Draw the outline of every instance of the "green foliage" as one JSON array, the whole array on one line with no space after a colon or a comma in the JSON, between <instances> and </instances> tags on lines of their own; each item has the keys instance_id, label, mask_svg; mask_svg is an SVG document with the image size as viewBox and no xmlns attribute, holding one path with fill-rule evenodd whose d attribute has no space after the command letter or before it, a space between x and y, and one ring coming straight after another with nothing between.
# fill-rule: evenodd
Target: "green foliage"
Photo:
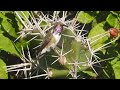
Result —
<instances>
[{"instance_id":1,"label":"green foliage","mask_svg":"<svg viewBox=\"0 0 120 90\"><path fill-rule=\"evenodd\" d=\"M94 19L98 12L94 12L86 11L80 11L77 18L80 23L91 23Z\"/></svg>"},{"instance_id":2,"label":"green foliage","mask_svg":"<svg viewBox=\"0 0 120 90\"><path fill-rule=\"evenodd\" d=\"M15 55L20 56L16 49L14 44L10 39L6 37L2 34L0 34L0 49Z\"/></svg>"},{"instance_id":3,"label":"green foliage","mask_svg":"<svg viewBox=\"0 0 120 90\"><path fill-rule=\"evenodd\" d=\"M96 74L92 71L86 71L88 70L82 72L89 74L87 75L89 75L93 77L96 77Z\"/></svg>"},{"instance_id":4,"label":"green foliage","mask_svg":"<svg viewBox=\"0 0 120 90\"><path fill-rule=\"evenodd\" d=\"M16 21L17 21L18 29L18 30L22 30L23 28L23 26L17 17L15 17Z\"/></svg>"},{"instance_id":5,"label":"green foliage","mask_svg":"<svg viewBox=\"0 0 120 90\"><path fill-rule=\"evenodd\" d=\"M77 21L80 22L80 25L83 26L83 24L87 24L84 29L88 31L88 34L84 36L87 37L88 42L82 42L82 38L77 39L78 37L73 34L73 32L77 34L78 32L76 28L75 30L77 31L72 31L72 29L64 28L61 38L57 46L53 51L51 48L51 51L44 54L44 56L38 59L34 55L37 49L33 49L33 47L35 47L40 44L43 39L43 37L41 34L37 35L39 33L43 33L39 30L43 29L44 30L54 24L50 21L45 20L50 17L45 18L45 16L41 19L45 19L39 23L39 20L35 22L33 21L32 20L31 16L32 16L31 12L27 11L1 11L0 14L0 54L2 50L3 51L7 52L12 58L18 57L21 61L20 63L18 59L18 62L16 58L16 65L22 63L28 63L28 62L32 64L32 70L29 70L32 72L33 76L37 74L36 73L41 75L49 70L51 72L49 77L52 78L77 78L73 75L79 74L81 77L90 78L109 78L120 79L120 61L119 41L119 34L117 38L110 38L110 35L108 31L109 28L115 28L120 29L120 23L119 25L120 16L120 12L118 11L83 11L78 12L77 16ZM10 64L10 65L14 64L14 58L13 62L7 61L3 59L5 55L1 54L0 57L0 69L0 78L3 79L8 79L8 74L3 67ZM90 60L96 62L106 59L110 59L108 58L113 58L111 59L103 62L97 63L94 65L90 65ZM108 43L111 42L113 43L110 43L111 47L101 49L101 48ZM69 51L65 56L58 59L61 56L57 53L61 53L62 50L62 55ZM76 62L80 62L76 70L75 65L71 64ZM94 53L94 54L98 56L99 57L94 57L93 52L94 50L99 50ZM68 62L63 64L61 60L65 60ZM35 37L33 36L39 36L34 39L30 42L31 41L28 41ZM100 69L94 66L100 66L105 68L100 68ZM59 60L54 63L55 64L51 64L57 59ZM30 56L28 51L30 50L31 58ZM33 28L35 26L41 28ZM21 46L23 47L24 53L23 52ZM31 29L31 24L33 24L33 26ZM24 32L23 28L27 30ZM18 39L17 39L20 35L22 36ZM11 74L9 75L13 78L14 78ZM49 31L45 31L45 35L47 32ZM59 56L57 57L51 57L53 56ZM6 65L4 61L8 63ZM38 64L40 65L36 66L36 63ZM27 45L30 49L28 50ZM30 25L30 21L32 21L32 22ZM62 42L63 44L63 49L62 46ZM74 18L70 18L71 20ZM37 25L34 23L38 23ZM98 75L96 73L97 71ZM29 31L32 30L34 31ZM19 31L19 36L18 34ZM81 34L82 35L85 33ZM36 35L31 35L34 34ZM69 36L64 36L67 35ZM68 37L71 36L73 37ZM87 44L89 43L90 45ZM23 60L25 59L26 61ZM92 69L94 68L95 70ZM24 77L23 75L22 78Z\"/></svg>"},{"instance_id":6,"label":"green foliage","mask_svg":"<svg viewBox=\"0 0 120 90\"><path fill-rule=\"evenodd\" d=\"M120 79L120 61L118 61L118 63L117 61L115 65L113 65L113 69L115 74L115 78L118 79Z\"/></svg>"},{"instance_id":7,"label":"green foliage","mask_svg":"<svg viewBox=\"0 0 120 90\"><path fill-rule=\"evenodd\" d=\"M102 38L101 38L104 34L105 36L106 31L107 32L104 28L105 22L102 22L98 24L91 29L89 33L88 38L94 38L90 40L92 41L90 42L93 42L92 45L93 48L96 49L100 47L106 43L108 42L106 42L108 39L109 34L108 32L108 36L106 36ZM96 36L99 35L99 36L95 38L92 37ZM96 40L97 39L100 38L99 40ZM95 40L97 41L95 42L94 43ZM103 35L100 35L101 34Z\"/></svg>"},{"instance_id":8,"label":"green foliage","mask_svg":"<svg viewBox=\"0 0 120 90\"><path fill-rule=\"evenodd\" d=\"M106 20L109 24L109 25L113 27L117 27L118 25L118 21L117 16L110 13L107 18Z\"/></svg>"},{"instance_id":9,"label":"green foliage","mask_svg":"<svg viewBox=\"0 0 120 90\"><path fill-rule=\"evenodd\" d=\"M29 15L28 11L15 11L21 16L19 17L23 17L21 18L26 22L28 22ZM17 17L18 19L18 16Z\"/></svg>"},{"instance_id":10,"label":"green foliage","mask_svg":"<svg viewBox=\"0 0 120 90\"><path fill-rule=\"evenodd\" d=\"M8 79L8 74L5 67L6 65L2 59L0 59L0 79Z\"/></svg>"},{"instance_id":11,"label":"green foliage","mask_svg":"<svg viewBox=\"0 0 120 90\"><path fill-rule=\"evenodd\" d=\"M112 67L114 72L113 73L115 74L115 78L118 79L120 79L120 75L119 70L120 72L120 65L119 67L120 62L119 59L120 61L120 56L119 52L116 51L118 50L115 51L115 52L112 53L117 55L116 56L113 60L112 60L110 64L111 64ZM116 52L117 52L118 53L114 53ZM119 49L119 48L118 47L118 49Z\"/></svg>"},{"instance_id":12,"label":"green foliage","mask_svg":"<svg viewBox=\"0 0 120 90\"><path fill-rule=\"evenodd\" d=\"M13 26L14 21L13 23L12 20L1 13L0 14L1 23L0 21L1 25L1 30L6 32L10 34L11 36L16 37L17 37L17 35L15 31L15 28Z\"/></svg>"}]
</instances>

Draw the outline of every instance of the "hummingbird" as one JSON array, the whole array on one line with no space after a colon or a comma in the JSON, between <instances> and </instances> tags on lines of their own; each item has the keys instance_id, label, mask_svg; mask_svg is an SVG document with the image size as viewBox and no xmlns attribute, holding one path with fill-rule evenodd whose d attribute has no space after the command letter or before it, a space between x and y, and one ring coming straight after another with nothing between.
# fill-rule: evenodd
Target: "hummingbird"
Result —
<instances>
[{"instance_id":1,"label":"hummingbird","mask_svg":"<svg viewBox=\"0 0 120 90\"><path fill-rule=\"evenodd\" d=\"M42 43L37 52L38 54L37 53L37 58L41 55L42 55L47 52L48 52L52 49L54 49L57 45L61 37L61 33L63 29L63 24L59 22L57 22L51 31L50 29L49 31L45 37Z\"/></svg>"}]
</instances>

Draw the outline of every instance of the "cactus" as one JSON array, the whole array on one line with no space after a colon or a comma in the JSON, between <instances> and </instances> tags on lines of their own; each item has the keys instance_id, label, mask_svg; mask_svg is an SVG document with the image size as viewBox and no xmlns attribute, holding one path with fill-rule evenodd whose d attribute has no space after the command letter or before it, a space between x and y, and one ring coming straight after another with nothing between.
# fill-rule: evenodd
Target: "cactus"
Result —
<instances>
[{"instance_id":1,"label":"cactus","mask_svg":"<svg viewBox=\"0 0 120 90\"><path fill-rule=\"evenodd\" d=\"M15 18L19 27L20 31L18 32L19 36L14 40L14 43L16 43L16 47L19 52L20 63L12 65L9 65L5 66L7 72L16 72L16 76L19 78L21 77L25 79L29 79L36 78L43 79L41 78L50 79L60 78L71 79L78 79L87 78L88 75L91 78L95 78L99 77L99 76L102 71L107 78L110 78L108 74L106 74L107 72L102 66L104 62L107 62L114 59L116 57L110 57L106 55L107 49L119 39L119 35L117 35L114 39L109 37L111 34L109 30L107 32L104 28L106 22L102 22L97 24L98 25L93 25L92 29L90 31L85 29L86 25L87 25L92 22L99 13L98 11L94 12L94 16L87 15L89 14L83 11L78 12L74 17L74 18L67 19L68 15L68 11L55 11L54 10L53 15L45 14L41 11L15 11L11 13L16 16ZM39 49L44 41L45 37L48 33L50 31L54 30L55 25L59 22L63 25L63 29L61 33L61 37L55 48L50 48L50 50L36 57L36 54L40 53ZM21 42L25 42L23 43L21 45ZM99 72L99 68L100 70L101 72Z\"/></svg>"}]
</instances>

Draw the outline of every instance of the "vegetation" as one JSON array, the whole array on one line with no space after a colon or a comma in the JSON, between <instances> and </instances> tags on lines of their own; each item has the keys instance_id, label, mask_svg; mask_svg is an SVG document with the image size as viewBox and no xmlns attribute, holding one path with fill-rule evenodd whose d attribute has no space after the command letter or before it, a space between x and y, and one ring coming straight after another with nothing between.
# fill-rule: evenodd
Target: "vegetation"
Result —
<instances>
[{"instance_id":1,"label":"vegetation","mask_svg":"<svg viewBox=\"0 0 120 90\"><path fill-rule=\"evenodd\" d=\"M120 11L63 11L0 11L0 79L30 79L34 78L39 79L55 79L59 78L66 79L120 79L120 34L119 36L120 28ZM58 43L55 47L50 49L50 51L40 55L39 57L36 56L39 49L44 41L45 38L49 31L53 30L57 22L62 23L63 27L61 37Z\"/></svg>"}]
</instances>

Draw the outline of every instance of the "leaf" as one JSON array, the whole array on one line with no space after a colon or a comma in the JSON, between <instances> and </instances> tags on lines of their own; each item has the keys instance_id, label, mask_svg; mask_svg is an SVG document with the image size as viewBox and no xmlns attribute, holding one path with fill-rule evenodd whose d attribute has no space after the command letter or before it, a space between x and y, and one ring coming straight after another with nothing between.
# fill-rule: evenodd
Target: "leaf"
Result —
<instances>
[{"instance_id":1,"label":"leaf","mask_svg":"<svg viewBox=\"0 0 120 90\"><path fill-rule=\"evenodd\" d=\"M111 66L114 72L114 74L116 79L120 79L120 60L119 62L120 58L120 54L118 50L119 50L119 47L115 47L114 49L113 47L111 51L110 49L111 53L109 52L107 53L110 53L112 57L115 57L110 63Z\"/></svg>"},{"instance_id":2,"label":"leaf","mask_svg":"<svg viewBox=\"0 0 120 90\"><path fill-rule=\"evenodd\" d=\"M4 33L5 32L1 30L1 24L0 26L0 33Z\"/></svg>"},{"instance_id":3,"label":"leaf","mask_svg":"<svg viewBox=\"0 0 120 90\"><path fill-rule=\"evenodd\" d=\"M92 22L92 20L96 17L94 16L93 16L86 12L82 11L80 11L77 17L77 20L81 23L88 23Z\"/></svg>"},{"instance_id":4,"label":"leaf","mask_svg":"<svg viewBox=\"0 0 120 90\"><path fill-rule=\"evenodd\" d=\"M91 29L89 33L88 38L92 40L90 41L94 43L91 44L92 48L96 49L100 47L106 43L108 42L106 42L108 39L108 35L106 35L105 34L106 32L104 29L105 22L101 22L103 23L100 23L95 26ZM100 36L96 37L95 36L99 35ZM106 36L102 37L104 35L105 35ZM98 40L96 39L101 38ZM96 38L93 38L94 36ZM93 42L94 40L95 42ZM100 35L101 34L103 35ZM96 40L97 41L95 41L95 40Z\"/></svg>"},{"instance_id":5,"label":"leaf","mask_svg":"<svg viewBox=\"0 0 120 90\"><path fill-rule=\"evenodd\" d=\"M3 31L4 31L4 30L12 36L15 37L17 37L17 35L15 31L15 28L12 26L13 24L12 20L8 18L1 13L0 14L0 18L2 18L1 25L3 28L0 29Z\"/></svg>"},{"instance_id":6,"label":"leaf","mask_svg":"<svg viewBox=\"0 0 120 90\"><path fill-rule=\"evenodd\" d=\"M10 19L5 16L5 11L4 13L0 13L0 18L8 19Z\"/></svg>"},{"instance_id":7,"label":"leaf","mask_svg":"<svg viewBox=\"0 0 120 90\"><path fill-rule=\"evenodd\" d=\"M120 11L109 11L113 14L116 15L120 14Z\"/></svg>"},{"instance_id":8,"label":"leaf","mask_svg":"<svg viewBox=\"0 0 120 90\"><path fill-rule=\"evenodd\" d=\"M92 71L82 71L85 73L93 77L96 77L96 74Z\"/></svg>"},{"instance_id":9,"label":"leaf","mask_svg":"<svg viewBox=\"0 0 120 90\"><path fill-rule=\"evenodd\" d=\"M115 74L115 78L118 79L120 79L120 61L117 61L116 64L115 64L112 66Z\"/></svg>"},{"instance_id":10,"label":"leaf","mask_svg":"<svg viewBox=\"0 0 120 90\"><path fill-rule=\"evenodd\" d=\"M27 11L16 11L16 13L21 17L23 21L28 22L27 19L28 21L29 16L29 12ZM17 15L15 16L19 17Z\"/></svg>"},{"instance_id":11,"label":"leaf","mask_svg":"<svg viewBox=\"0 0 120 90\"><path fill-rule=\"evenodd\" d=\"M119 59L116 55L116 59L115 57L114 60L111 61L111 65L113 66L114 65L118 62Z\"/></svg>"},{"instance_id":12,"label":"leaf","mask_svg":"<svg viewBox=\"0 0 120 90\"><path fill-rule=\"evenodd\" d=\"M15 18L17 22L18 28L20 30L22 30L24 26L23 23L23 21L25 25L28 25L29 23L29 11L15 11L16 15L15 13L16 18ZM21 22L21 20L22 20L22 21Z\"/></svg>"},{"instance_id":13,"label":"leaf","mask_svg":"<svg viewBox=\"0 0 120 90\"><path fill-rule=\"evenodd\" d=\"M118 25L118 20L116 16L110 13L107 18L106 20L110 26L115 27Z\"/></svg>"},{"instance_id":14,"label":"leaf","mask_svg":"<svg viewBox=\"0 0 120 90\"><path fill-rule=\"evenodd\" d=\"M23 25L22 24L19 20L18 18L15 18L17 22L18 28L20 30L24 29L23 28Z\"/></svg>"},{"instance_id":15,"label":"leaf","mask_svg":"<svg viewBox=\"0 0 120 90\"><path fill-rule=\"evenodd\" d=\"M4 16L6 13L13 13L13 11L1 11Z\"/></svg>"},{"instance_id":16,"label":"leaf","mask_svg":"<svg viewBox=\"0 0 120 90\"><path fill-rule=\"evenodd\" d=\"M96 26L98 24L96 19L95 18L92 22L92 27Z\"/></svg>"},{"instance_id":17,"label":"leaf","mask_svg":"<svg viewBox=\"0 0 120 90\"><path fill-rule=\"evenodd\" d=\"M0 79L8 79L8 73L7 73L5 68L3 68L7 65L2 61L4 60L0 59Z\"/></svg>"},{"instance_id":18,"label":"leaf","mask_svg":"<svg viewBox=\"0 0 120 90\"><path fill-rule=\"evenodd\" d=\"M3 19L3 20L1 24L3 27L11 36L16 37L17 37L17 35L15 31L15 28L12 27L12 23L8 22L8 20L7 19Z\"/></svg>"},{"instance_id":19,"label":"leaf","mask_svg":"<svg viewBox=\"0 0 120 90\"><path fill-rule=\"evenodd\" d=\"M13 42L2 34L0 34L0 49L10 53L13 54L17 55L18 57L19 55L19 54L16 49Z\"/></svg>"}]
</instances>

